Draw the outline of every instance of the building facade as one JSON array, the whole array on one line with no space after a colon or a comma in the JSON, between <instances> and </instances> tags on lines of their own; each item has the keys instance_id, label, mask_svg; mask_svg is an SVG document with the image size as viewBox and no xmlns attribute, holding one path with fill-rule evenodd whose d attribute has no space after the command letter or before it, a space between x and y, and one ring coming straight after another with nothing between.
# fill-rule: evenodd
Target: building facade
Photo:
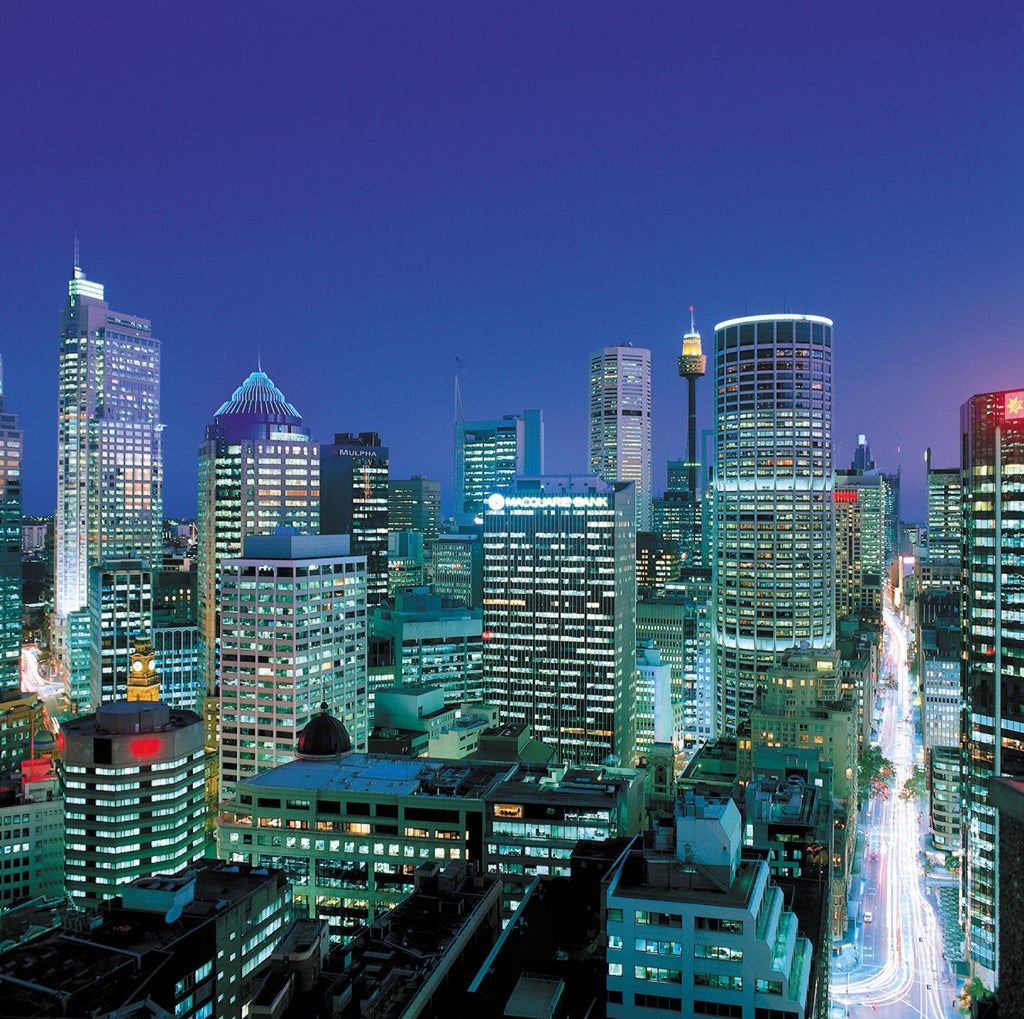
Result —
<instances>
[{"instance_id":1,"label":"building facade","mask_svg":"<svg viewBox=\"0 0 1024 1019\"><path fill-rule=\"evenodd\" d=\"M610 484L618 481L635 483L636 530L651 531L652 473L651 400L651 363L649 350L628 345L601 348L590 355L589 440L589 471Z\"/></svg>"},{"instance_id":2,"label":"building facade","mask_svg":"<svg viewBox=\"0 0 1024 1019\"><path fill-rule=\"evenodd\" d=\"M351 540L351 554L365 556L367 560L367 605L372 608L388 598L388 544L389 450L381 444L379 435L374 432L361 432L357 436L350 433L335 434L333 444L322 444L320 450L320 534L348 534Z\"/></svg>"},{"instance_id":3,"label":"building facade","mask_svg":"<svg viewBox=\"0 0 1024 1019\"><path fill-rule=\"evenodd\" d=\"M715 431L713 593L715 696L714 733L732 732L753 706L755 691L779 656L793 648L827 649L835 644L835 588L832 446L832 321L815 316L785 314L748 317L719 323L715 330Z\"/></svg>"},{"instance_id":4,"label":"building facade","mask_svg":"<svg viewBox=\"0 0 1024 1019\"><path fill-rule=\"evenodd\" d=\"M990 987L998 983L999 963L996 933L998 925L999 817L988 801L988 782L994 776L1024 773L1024 743L1020 740L1024 722L1024 618L1018 608L1024 601L1024 418L1024 389L976 395L961 407L963 524L963 570L961 604L963 697L965 701L963 744L966 750L964 785L964 879L967 945L973 971Z\"/></svg>"},{"instance_id":5,"label":"building facade","mask_svg":"<svg viewBox=\"0 0 1024 1019\"><path fill-rule=\"evenodd\" d=\"M612 756L628 766L634 762L633 689L636 598L633 485L609 485L596 478L517 478L506 494L492 494L484 519L484 580L483 611L485 699L501 707L503 720L526 722L537 739L555 746L558 760L595 764Z\"/></svg>"},{"instance_id":6,"label":"building facade","mask_svg":"<svg viewBox=\"0 0 1024 1019\"><path fill-rule=\"evenodd\" d=\"M344 723L357 747L364 748L367 740L366 557L350 555L346 535L284 535L246 537L243 557L223 560L221 569L220 772L222 798L230 799L238 782L292 760L298 735L325 701Z\"/></svg>"},{"instance_id":7,"label":"building facade","mask_svg":"<svg viewBox=\"0 0 1024 1019\"><path fill-rule=\"evenodd\" d=\"M402 480L389 481L388 525L391 532L416 531L423 535L426 541L436 538L439 532L441 516L441 482L420 476Z\"/></svg>"},{"instance_id":8,"label":"building facade","mask_svg":"<svg viewBox=\"0 0 1024 1019\"><path fill-rule=\"evenodd\" d=\"M95 906L119 893L119 888L138 877L176 872L202 858L205 848L203 719L192 711L174 711L161 702L116 701L102 704L94 714L75 717L61 726L58 772L65 805L65 884L68 892L79 907Z\"/></svg>"},{"instance_id":9,"label":"building facade","mask_svg":"<svg viewBox=\"0 0 1024 1019\"><path fill-rule=\"evenodd\" d=\"M129 556L153 559L160 555L162 518L162 459L160 409L160 341L152 336L150 322L135 315L112 311L104 299L104 285L87 280L77 263L68 288L68 300L61 318L59 364L58 463L56 528L55 610L58 620L88 605L89 568L105 559Z\"/></svg>"},{"instance_id":10,"label":"building facade","mask_svg":"<svg viewBox=\"0 0 1024 1019\"><path fill-rule=\"evenodd\" d=\"M544 428L542 410L527 410L520 414L507 415L498 420L480 421L457 421L455 427L455 517L458 525L472 525L483 515L486 500L492 492L504 490L516 475L540 475L544 473Z\"/></svg>"}]
</instances>

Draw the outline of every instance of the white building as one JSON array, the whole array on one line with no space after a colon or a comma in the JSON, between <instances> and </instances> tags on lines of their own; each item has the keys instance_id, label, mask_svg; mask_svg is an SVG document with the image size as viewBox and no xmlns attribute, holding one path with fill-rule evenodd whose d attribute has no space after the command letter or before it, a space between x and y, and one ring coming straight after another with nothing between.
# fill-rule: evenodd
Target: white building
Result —
<instances>
[{"instance_id":1,"label":"white building","mask_svg":"<svg viewBox=\"0 0 1024 1019\"><path fill-rule=\"evenodd\" d=\"M753 705L755 692L781 653L801 646L820 651L835 646L835 563L832 445L832 321L816 316L781 314L728 320L715 326L715 412L714 531L712 563L715 694L714 735L733 731Z\"/></svg>"},{"instance_id":2,"label":"white building","mask_svg":"<svg viewBox=\"0 0 1024 1019\"><path fill-rule=\"evenodd\" d=\"M731 799L711 800L690 793L676 805L673 827L657 827L625 852L606 879L604 907L608 942L607 1016L612 1019L652 1016L724 1016L745 1019L771 1015L804 1019L812 962L812 945L798 933L796 916L784 907L782 891L771 881L766 860L741 858L742 817Z\"/></svg>"},{"instance_id":3,"label":"white building","mask_svg":"<svg viewBox=\"0 0 1024 1019\"><path fill-rule=\"evenodd\" d=\"M589 452L589 470L607 482L633 481L636 493L636 530L651 531L652 481L651 375L650 350L626 344L602 348L590 355Z\"/></svg>"},{"instance_id":4,"label":"white building","mask_svg":"<svg viewBox=\"0 0 1024 1019\"><path fill-rule=\"evenodd\" d=\"M223 797L231 798L235 783L292 760L299 733L325 702L346 727L355 747L365 749L367 734L366 589L366 556L350 556L347 535L280 535L246 537L244 557L223 560L220 580L221 650L219 682L220 696L220 773Z\"/></svg>"}]
</instances>

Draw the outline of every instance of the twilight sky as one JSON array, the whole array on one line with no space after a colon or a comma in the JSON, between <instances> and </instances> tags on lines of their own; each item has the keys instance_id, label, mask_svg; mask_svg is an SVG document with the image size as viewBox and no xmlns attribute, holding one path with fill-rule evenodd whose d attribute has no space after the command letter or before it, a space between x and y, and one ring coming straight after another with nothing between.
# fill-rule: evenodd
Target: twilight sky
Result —
<instances>
[{"instance_id":1,"label":"twilight sky","mask_svg":"<svg viewBox=\"0 0 1024 1019\"><path fill-rule=\"evenodd\" d=\"M0 341L8 409L19 414L25 434L25 512L51 513L55 499L57 335L77 229L85 274L105 284L111 308L148 317L162 342L166 515L195 513L196 451L215 409L261 361L319 440L339 431L377 430L391 449L392 477L437 476L451 502L454 355L458 354L465 416L483 419L538 406L545 412L549 472L585 471L588 353L625 340L653 349L655 490L665 487L665 461L684 452L686 398L674 364L693 303L709 355L717 320L786 310L827 315L836 321L835 461L848 467L857 432L866 432L879 466L895 470L900 436L906 518L923 516L923 450L931 444L938 467L958 463L958 406L973 393L1024 386L1022 11L1017 3L580 3L260 2L32 2L6 6L0 94L0 298L9 322ZM699 385L700 428L711 426L711 377Z\"/></svg>"}]
</instances>

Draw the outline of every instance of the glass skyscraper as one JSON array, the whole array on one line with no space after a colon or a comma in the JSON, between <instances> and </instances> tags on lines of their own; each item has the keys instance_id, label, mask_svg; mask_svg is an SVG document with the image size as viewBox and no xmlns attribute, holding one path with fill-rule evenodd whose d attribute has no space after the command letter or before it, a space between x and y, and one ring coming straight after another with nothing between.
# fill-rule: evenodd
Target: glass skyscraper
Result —
<instances>
[{"instance_id":1,"label":"glass skyscraper","mask_svg":"<svg viewBox=\"0 0 1024 1019\"><path fill-rule=\"evenodd\" d=\"M88 280L76 264L61 322L59 364L58 455L55 598L58 617L87 606L90 567L104 559L132 556L159 560L162 547L162 464L160 411L160 341L153 337L148 319L109 310L102 285Z\"/></svg>"},{"instance_id":2,"label":"glass skyscraper","mask_svg":"<svg viewBox=\"0 0 1024 1019\"><path fill-rule=\"evenodd\" d=\"M830 649L835 641L835 568L832 439L832 321L816 316L784 314L747 317L719 323L715 328L715 434L713 577L714 700L713 733L734 732L739 721L749 714L758 687L766 684L768 671L786 652L796 648Z\"/></svg>"},{"instance_id":3,"label":"glass skyscraper","mask_svg":"<svg viewBox=\"0 0 1024 1019\"><path fill-rule=\"evenodd\" d=\"M651 531L652 474L651 388L650 351L627 344L607 347L590 354L589 437L589 471L610 483L621 481L634 483L636 496L636 525L638 531Z\"/></svg>"},{"instance_id":4,"label":"glass skyscraper","mask_svg":"<svg viewBox=\"0 0 1024 1019\"><path fill-rule=\"evenodd\" d=\"M1024 603L1024 391L1020 390L976 395L961 407L963 524L963 567L961 593L962 681L965 705L963 741L966 751L964 787L963 878L965 895L967 945L973 968L987 986L997 986L999 967L997 932L1001 922L998 914L999 830L1002 819L988 802L989 780L995 776L1024 774L1024 620L1020 608ZM1008 931L1013 921L1008 918L1003 928Z\"/></svg>"}]
</instances>

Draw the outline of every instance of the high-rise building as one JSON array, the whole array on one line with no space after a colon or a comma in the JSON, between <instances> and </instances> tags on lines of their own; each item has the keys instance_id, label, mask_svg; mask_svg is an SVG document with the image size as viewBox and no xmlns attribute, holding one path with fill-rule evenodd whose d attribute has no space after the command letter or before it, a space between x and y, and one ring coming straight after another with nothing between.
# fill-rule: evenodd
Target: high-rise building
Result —
<instances>
[{"instance_id":1,"label":"high-rise building","mask_svg":"<svg viewBox=\"0 0 1024 1019\"><path fill-rule=\"evenodd\" d=\"M152 336L149 321L134 315L112 311L104 299L104 285L87 280L77 263L69 287L69 298L61 318L59 365L58 459L56 530L55 612L59 620L88 605L89 568L109 558L136 557L157 561L161 553L162 501L162 465L160 404L160 341Z\"/></svg>"},{"instance_id":2,"label":"high-rise building","mask_svg":"<svg viewBox=\"0 0 1024 1019\"><path fill-rule=\"evenodd\" d=\"M931 449L926 452L928 512L925 555L929 562L935 564L947 562L960 564L962 528L961 488L961 476L959 468L932 468L931 463Z\"/></svg>"},{"instance_id":3,"label":"high-rise building","mask_svg":"<svg viewBox=\"0 0 1024 1019\"><path fill-rule=\"evenodd\" d=\"M504 490L516 475L538 476L544 474L544 428L542 410L528 410L520 414L505 415L502 419L481 421L457 421L455 427L455 518L459 525L471 525L483 514L487 497L494 492Z\"/></svg>"},{"instance_id":4,"label":"high-rise building","mask_svg":"<svg viewBox=\"0 0 1024 1019\"><path fill-rule=\"evenodd\" d=\"M765 684L769 671L784 653L795 648L828 649L835 643L835 594L832 441L832 321L816 316L783 314L748 317L721 322L715 328L715 424L713 608L715 702L714 733L731 732L751 710L757 687Z\"/></svg>"},{"instance_id":5,"label":"high-rise building","mask_svg":"<svg viewBox=\"0 0 1024 1019\"><path fill-rule=\"evenodd\" d=\"M78 716L62 725L58 771L66 806L65 837L65 879L67 891L79 906L94 906L118 893L120 887L140 876L178 872L204 856L204 767L203 726L201 716L191 711L173 711L161 702L115 701L102 704L95 714Z\"/></svg>"},{"instance_id":6,"label":"high-rise building","mask_svg":"<svg viewBox=\"0 0 1024 1019\"><path fill-rule=\"evenodd\" d=\"M404 480L393 480L389 482L388 525L391 532L416 531L423 535L426 542L438 536L440 521L440 496L441 482L415 476Z\"/></svg>"},{"instance_id":7,"label":"high-rise building","mask_svg":"<svg viewBox=\"0 0 1024 1019\"><path fill-rule=\"evenodd\" d=\"M1020 736L1024 725L1024 620L1019 607L1024 603L1024 483L1024 389L975 395L961 407L963 524L963 574L961 591L962 675L965 706L963 741L966 752L964 783L964 887L966 895L966 940L973 971L989 986L997 985L1000 967L996 932L1001 924L998 905L999 831L1002 820L988 801L988 782L995 776L1024 774L1024 753Z\"/></svg>"},{"instance_id":8,"label":"high-rise building","mask_svg":"<svg viewBox=\"0 0 1024 1019\"><path fill-rule=\"evenodd\" d=\"M491 495L484 519L484 590L483 597L484 683L486 700L501 707L503 720L526 723L538 739L555 746L557 759L579 763L601 763L611 755L627 766L633 764L634 746L632 715L636 597L633 485L626 483L609 485L596 478L543 477L515 479L507 493Z\"/></svg>"},{"instance_id":9,"label":"high-rise building","mask_svg":"<svg viewBox=\"0 0 1024 1019\"><path fill-rule=\"evenodd\" d=\"M131 653L137 636L149 634L152 628L152 573L148 560L126 559L107 560L90 568L90 702L96 706L109 701L123 700L127 696Z\"/></svg>"},{"instance_id":10,"label":"high-rise building","mask_svg":"<svg viewBox=\"0 0 1024 1019\"><path fill-rule=\"evenodd\" d=\"M0 364L0 690L20 689L20 662L22 631L22 484L21 478L22 458L22 435L16 415L7 411L2 386L2 364Z\"/></svg>"},{"instance_id":11,"label":"high-rise building","mask_svg":"<svg viewBox=\"0 0 1024 1019\"><path fill-rule=\"evenodd\" d=\"M388 551L389 449L381 445L379 435L374 432L361 432L357 436L350 433L336 433L333 444L322 444L320 454L320 534L349 534L352 554L367 557L367 606L372 607L386 601L388 594Z\"/></svg>"},{"instance_id":12,"label":"high-rise building","mask_svg":"<svg viewBox=\"0 0 1024 1019\"><path fill-rule=\"evenodd\" d=\"M590 355L589 456L589 471L609 483L619 481L635 483L636 515L636 530L651 531L652 469L651 403L651 366L649 350L625 344L601 349Z\"/></svg>"},{"instance_id":13,"label":"high-rise building","mask_svg":"<svg viewBox=\"0 0 1024 1019\"><path fill-rule=\"evenodd\" d=\"M434 592L472 608L480 607L482 596L482 546L480 529L476 528L472 533L464 533L440 535L430 544L431 572L431 584Z\"/></svg>"},{"instance_id":14,"label":"high-rise building","mask_svg":"<svg viewBox=\"0 0 1024 1019\"><path fill-rule=\"evenodd\" d=\"M252 373L215 414L199 452L198 533L197 537L200 658L207 698L215 702L217 679L218 605L217 584L223 559L242 555L242 540L249 535L272 535L279 526L291 527L298 533L317 534L320 526L319 448L302 424L302 418L265 373L260 370ZM207 710L208 748L217 750L215 714Z\"/></svg>"},{"instance_id":15,"label":"high-rise building","mask_svg":"<svg viewBox=\"0 0 1024 1019\"><path fill-rule=\"evenodd\" d=\"M245 537L243 557L224 559L221 565L220 772L222 797L230 800L238 782L292 760L298 734L325 702L345 725L357 749L365 748L367 735L366 588L366 557L350 555L347 535L282 535Z\"/></svg>"}]
</instances>

